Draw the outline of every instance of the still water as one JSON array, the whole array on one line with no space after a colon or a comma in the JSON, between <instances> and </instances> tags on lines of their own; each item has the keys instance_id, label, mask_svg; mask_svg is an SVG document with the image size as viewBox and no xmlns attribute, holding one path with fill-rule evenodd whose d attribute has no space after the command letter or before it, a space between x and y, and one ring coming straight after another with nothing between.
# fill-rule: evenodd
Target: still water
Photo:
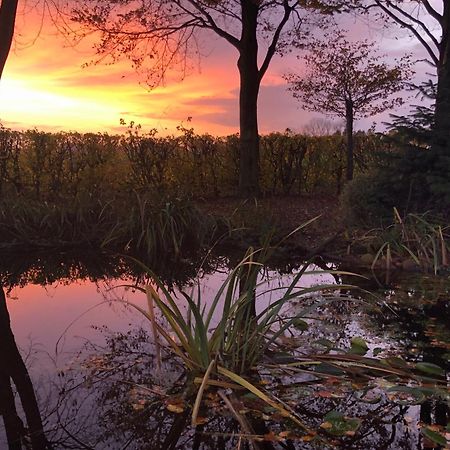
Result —
<instances>
[{"instance_id":1,"label":"still water","mask_svg":"<svg viewBox=\"0 0 450 450\"><path fill-rule=\"evenodd\" d=\"M39 259L25 264L24 269L5 270L2 277L12 334L32 383L36 401L26 402L27 389L13 386L14 408L22 423L31 416L41 416L41 424L24 431L12 420L9 426L9 448L100 449L127 449L242 448L246 447L304 449L317 448L376 449L421 449L442 448L420 432L422 424L430 424L443 434L449 408L441 401L429 399L413 406L389 393L389 380L355 380L351 383L341 383L331 375L320 382L307 373L261 369L264 385L282 401L288 403L311 429L319 429L327 413L334 411L358 420L358 428L318 443L307 434L294 432L276 413L251 395L241 393L239 406L243 415L250 417L253 432L266 438L257 443L246 439L236 421L213 391L205 397L205 417L197 428L191 427L189 403L182 389L185 379L181 364L167 353L163 353L162 368L157 367L149 322L128 303L147 309L146 296L130 286L143 280L143 275L121 260L97 262L91 271L88 263L61 258L55 263ZM368 356L401 356L410 361L426 361L446 367L449 353L449 301L450 284L446 278L435 279L425 276L394 280L388 288L381 288L372 281L329 274L310 266L311 273L301 277L301 286L359 283L362 289L375 292L376 296L359 291L346 296L345 300L323 303L320 294L290 301L282 313L292 316L309 304L320 303L308 317L309 329L294 336L286 334L282 343L284 352L316 352L329 342L340 348L349 348L353 337L363 337L368 347ZM173 290L200 293L203 302L208 305L229 273L226 257L221 259L195 279L191 279L198 269L187 269L185 276L174 276ZM289 285L298 268L284 275L273 269L263 271L259 291L257 308L262 309L280 297L280 287ZM0 449L8 449L8 437L3 426L0 430ZM4 354L9 363L20 357L6 348ZM2 414L7 417L7 408L8 402L3 399ZM187 308L179 294L180 308ZM24 371L18 363L17 374ZM32 410L35 402L39 411Z\"/></svg>"}]
</instances>

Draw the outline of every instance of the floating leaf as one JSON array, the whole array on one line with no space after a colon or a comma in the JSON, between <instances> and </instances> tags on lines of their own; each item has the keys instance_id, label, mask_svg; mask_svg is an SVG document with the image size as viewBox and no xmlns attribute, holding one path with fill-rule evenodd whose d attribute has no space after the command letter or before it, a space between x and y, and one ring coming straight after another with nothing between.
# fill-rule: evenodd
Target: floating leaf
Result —
<instances>
[{"instance_id":1,"label":"floating leaf","mask_svg":"<svg viewBox=\"0 0 450 450\"><path fill-rule=\"evenodd\" d=\"M366 354L369 349L364 339L363 339L359 337L353 337L351 341L351 347L349 351L349 353L360 355L362 356Z\"/></svg>"},{"instance_id":2,"label":"floating leaf","mask_svg":"<svg viewBox=\"0 0 450 450\"><path fill-rule=\"evenodd\" d=\"M209 419L207 417L197 416L195 421L195 425L202 425L208 422Z\"/></svg>"},{"instance_id":3,"label":"floating leaf","mask_svg":"<svg viewBox=\"0 0 450 450\"><path fill-rule=\"evenodd\" d=\"M442 376L446 375L445 374L444 370L440 367L434 364L425 362L421 362L416 364L416 369L428 375Z\"/></svg>"},{"instance_id":4,"label":"floating leaf","mask_svg":"<svg viewBox=\"0 0 450 450\"><path fill-rule=\"evenodd\" d=\"M183 399L178 397L174 397L166 400L166 406L167 410L174 413L179 414L183 413L185 409L185 403Z\"/></svg>"},{"instance_id":5,"label":"floating leaf","mask_svg":"<svg viewBox=\"0 0 450 450\"><path fill-rule=\"evenodd\" d=\"M360 419L354 418L350 418L346 417L341 413L337 411L332 411L324 416L324 422L319 426L326 430L330 434L337 436L345 436L343 435L352 436L355 434L361 423Z\"/></svg>"},{"instance_id":6,"label":"floating leaf","mask_svg":"<svg viewBox=\"0 0 450 450\"><path fill-rule=\"evenodd\" d=\"M379 355L382 351L383 352L384 349L380 347L376 347L375 349L374 347L373 354L375 357Z\"/></svg>"},{"instance_id":7,"label":"floating leaf","mask_svg":"<svg viewBox=\"0 0 450 450\"><path fill-rule=\"evenodd\" d=\"M425 396L421 389L412 387L404 386L395 386L388 389L389 397L390 400L397 404L404 405L413 405L422 403L425 400Z\"/></svg>"},{"instance_id":8,"label":"floating leaf","mask_svg":"<svg viewBox=\"0 0 450 450\"><path fill-rule=\"evenodd\" d=\"M316 438L316 435L309 434L307 435L302 437L301 440L304 442L310 442Z\"/></svg>"},{"instance_id":9,"label":"floating leaf","mask_svg":"<svg viewBox=\"0 0 450 450\"><path fill-rule=\"evenodd\" d=\"M297 330L304 331L308 330L308 326L309 327L307 322L301 319L297 318L296 318L292 320L292 323L293 327L297 329Z\"/></svg>"}]
</instances>

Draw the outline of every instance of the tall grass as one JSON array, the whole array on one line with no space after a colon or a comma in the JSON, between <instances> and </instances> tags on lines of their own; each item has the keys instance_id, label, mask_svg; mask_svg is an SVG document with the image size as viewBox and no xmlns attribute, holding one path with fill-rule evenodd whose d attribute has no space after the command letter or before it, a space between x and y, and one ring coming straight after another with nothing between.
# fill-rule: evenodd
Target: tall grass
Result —
<instances>
[{"instance_id":1,"label":"tall grass","mask_svg":"<svg viewBox=\"0 0 450 450\"><path fill-rule=\"evenodd\" d=\"M363 237L362 241L374 254L372 268L379 266L384 267L388 272L396 266L404 265L404 261L410 261L420 270L427 272L431 271L435 274L448 268L449 260L449 251L450 227L443 225L429 214L408 214L403 218L395 207L393 223L385 227L371 230Z\"/></svg>"},{"instance_id":2,"label":"tall grass","mask_svg":"<svg viewBox=\"0 0 450 450\"><path fill-rule=\"evenodd\" d=\"M200 212L190 201L176 198L153 199L143 195L134 194L130 196L117 197L114 201L76 198L72 203L61 203L43 202L19 197L0 201L0 246L4 249L60 248L67 247L106 249L122 253L142 254L146 261L157 260L176 260L192 251L211 244L216 230L216 222L209 215Z\"/></svg>"},{"instance_id":3,"label":"tall grass","mask_svg":"<svg viewBox=\"0 0 450 450\"><path fill-rule=\"evenodd\" d=\"M160 337L168 348L183 361L187 369L195 374L203 374L209 370L212 362L239 375L251 372L263 359L268 352L277 348L278 338L291 328L298 328L302 316L308 316L311 312L311 308L307 307L293 317L283 317L282 312L288 303L298 297L333 291L332 298L336 297L335 291L340 288L334 284L328 284L311 287L302 287L300 283L303 276L309 273L307 264L296 274L289 286L284 288L270 289L264 288L265 284L260 277L264 262L270 253L268 247L255 251L250 249L245 256L229 273L226 279L220 286L211 301L207 303L202 299L200 288L191 293L181 292L181 298L178 298L168 290L155 274L149 271L154 284L138 288L147 295L149 310L133 305L137 309L151 322L155 335ZM260 300L269 293L278 294L278 299L264 307L260 307ZM155 320L154 307L158 310L163 321ZM181 305L186 305L186 313ZM306 321L301 324L307 326ZM324 302L331 300L327 298Z\"/></svg>"}]
</instances>

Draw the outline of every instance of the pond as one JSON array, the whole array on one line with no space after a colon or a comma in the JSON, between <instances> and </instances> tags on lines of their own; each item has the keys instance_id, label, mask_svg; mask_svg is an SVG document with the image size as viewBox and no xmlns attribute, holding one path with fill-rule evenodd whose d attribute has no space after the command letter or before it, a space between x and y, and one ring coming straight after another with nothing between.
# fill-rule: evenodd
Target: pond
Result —
<instances>
[{"instance_id":1,"label":"pond","mask_svg":"<svg viewBox=\"0 0 450 450\"><path fill-rule=\"evenodd\" d=\"M104 255L64 255L51 259L43 256L4 259L0 268L7 306L1 313L3 361L14 384L0 369L0 404L5 426L0 427L0 448L107 449L164 449L269 448L308 449L312 448L373 449L424 449L443 448L449 411L442 394L436 395L432 381L426 378L422 392L411 382L400 383L391 376L409 362L422 364L432 372L436 364L448 370L450 347L449 278L417 275L392 279L389 287L381 287L371 278L361 278L338 272L334 266L309 266L296 283L304 290L303 296L290 298L280 310L274 334L295 316L294 333L287 329L276 338L277 351L268 351L256 377L258 387L277 401L281 407L265 402L251 390L237 389L235 382L205 389L195 427L191 425L192 399L186 389L186 374L181 360L155 343L153 325L138 309L148 312L148 298L134 286L153 283L138 264ZM219 257L200 271L196 264L187 264L182 273L162 275L181 310L187 314L188 304L181 291L192 293L192 298L201 297L202 305L210 305L231 271L229 258ZM260 284L256 292L256 311L257 315L282 296L303 265L287 269L264 268L258 279ZM390 361L383 376L374 377L360 364L370 361L354 359L363 356ZM209 334L220 324L224 299L220 299L219 306L210 323ZM336 365L332 360L338 354L343 366ZM336 287L359 284L358 289ZM343 376L343 367L353 375ZM445 391L445 378L439 392Z\"/></svg>"}]
</instances>

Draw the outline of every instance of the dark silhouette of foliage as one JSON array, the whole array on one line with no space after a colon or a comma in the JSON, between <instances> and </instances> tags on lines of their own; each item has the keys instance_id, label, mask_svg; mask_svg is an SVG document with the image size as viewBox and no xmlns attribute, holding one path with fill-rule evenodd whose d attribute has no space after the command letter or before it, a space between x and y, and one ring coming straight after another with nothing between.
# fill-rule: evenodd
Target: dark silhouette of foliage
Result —
<instances>
[{"instance_id":1,"label":"dark silhouette of foliage","mask_svg":"<svg viewBox=\"0 0 450 450\"><path fill-rule=\"evenodd\" d=\"M379 55L373 48L373 43L366 41L351 43L340 33L336 35L329 35L326 40L313 42L309 47L309 51L305 58L307 73L303 75L290 74L285 77L290 84L290 89L295 97L301 101L305 109L328 113L345 119L346 123L347 155L347 169L346 173L348 181L353 178L353 154L354 150L353 135L354 120L360 117L369 117L403 103L403 97L391 97L400 90L411 73L408 56L398 60L394 66L390 67L385 63L379 61Z\"/></svg>"},{"instance_id":2,"label":"dark silhouette of foliage","mask_svg":"<svg viewBox=\"0 0 450 450\"><path fill-rule=\"evenodd\" d=\"M437 83L433 143L434 150L440 157L439 166L446 165L450 169L450 157L446 157L450 151L450 26L450 2L443 0L435 2L424 0L405 1L401 0L373 0L370 6L376 6L386 16L413 35L420 44L426 51L429 57L428 62L436 68L438 79Z\"/></svg>"},{"instance_id":3,"label":"dark silhouette of foliage","mask_svg":"<svg viewBox=\"0 0 450 450\"><path fill-rule=\"evenodd\" d=\"M239 109L240 149L239 192L245 197L259 194L259 144L257 106L261 82L275 54L283 51L292 44L293 36L308 36L309 26L315 19L314 11L326 16L347 9L355 0L309 1L285 0L278 1L260 0L220 0L216 1L200 0L148 0L137 2L130 0L109 1L105 0L84 0L70 5L72 20L80 25L81 29L77 31L77 39L97 33L101 36L95 47L100 60L114 62L123 57L128 58L137 70L145 69L150 87L163 83L170 68L179 67L183 77L188 71L193 59L198 60L200 54L199 43L204 31L215 34L235 48L238 56L237 65L240 77Z\"/></svg>"},{"instance_id":4,"label":"dark silhouette of foliage","mask_svg":"<svg viewBox=\"0 0 450 450\"><path fill-rule=\"evenodd\" d=\"M4 69L10 50L13 38L16 16L17 12L18 0L2 0L0 7L0 79Z\"/></svg>"}]
</instances>

